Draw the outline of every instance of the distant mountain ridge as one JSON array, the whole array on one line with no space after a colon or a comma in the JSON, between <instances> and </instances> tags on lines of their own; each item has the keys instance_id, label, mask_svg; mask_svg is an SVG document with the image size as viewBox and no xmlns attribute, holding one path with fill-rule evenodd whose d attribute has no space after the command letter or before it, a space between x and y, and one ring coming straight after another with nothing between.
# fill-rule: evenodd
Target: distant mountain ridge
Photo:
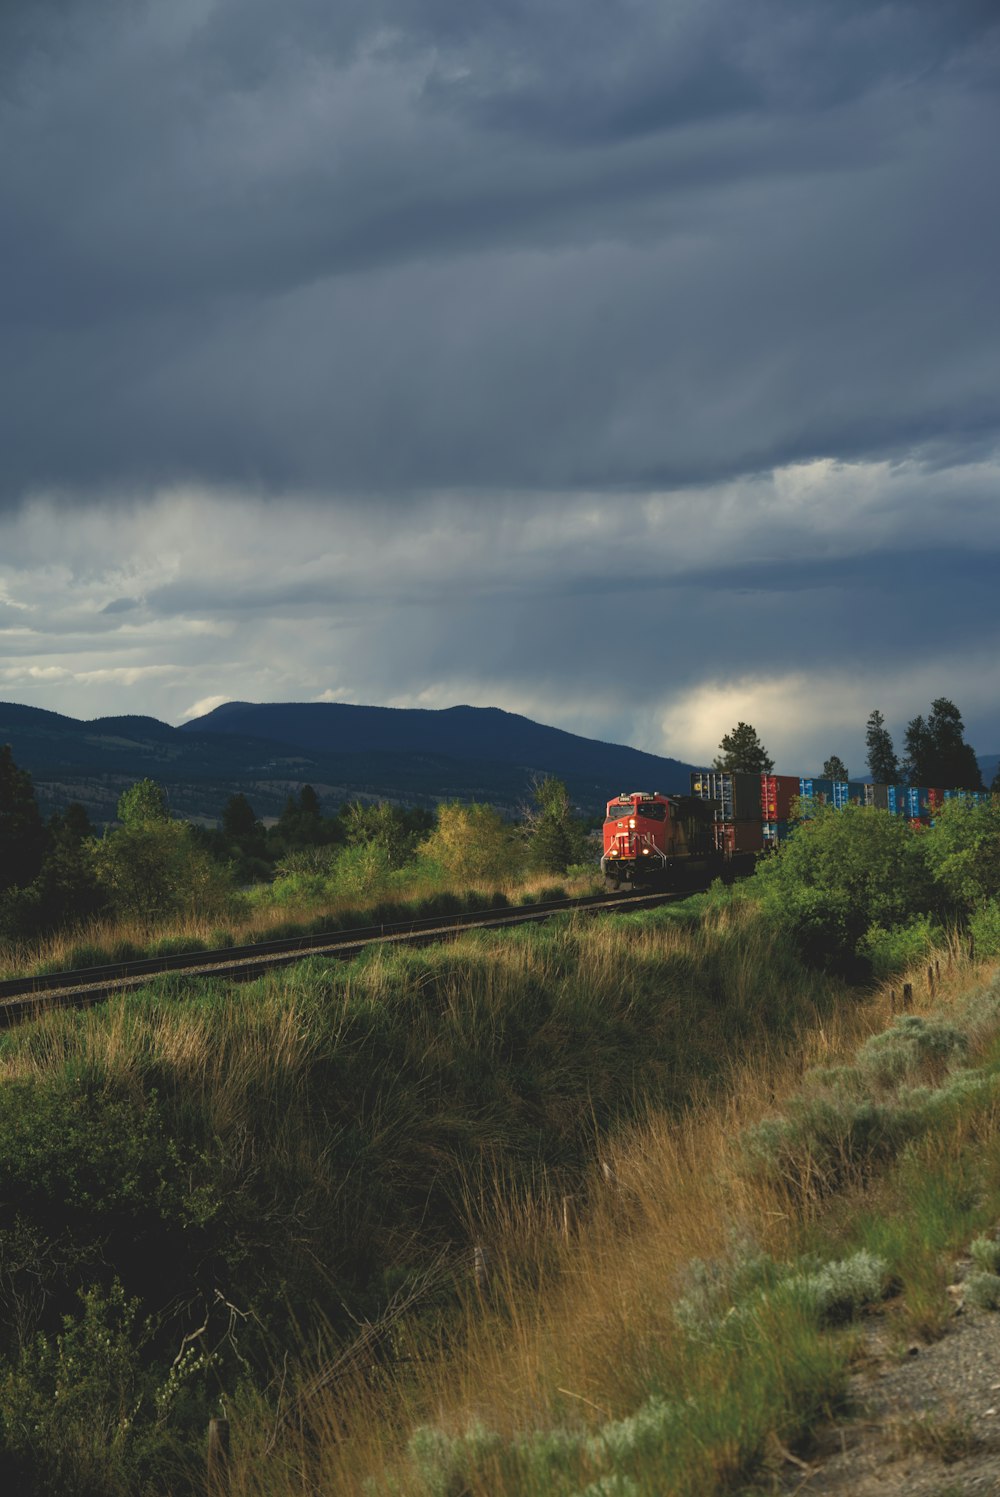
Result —
<instances>
[{"instance_id":1,"label":"distant mountain ridge","mask_svg":"<svg viewBox=\"0 0 1000 1497\"><path fill-rule=\"evenodd\" d=\"M232 701L184 725L181 732L237 734L320 752L370 751L444 755L451 758L510 764L557 774L608 774L612 763L627 779L607 790L606 799L623 787L678 791L688 788L690 765L623 746L586 738L498 708L461 705L443 709L397 708L339 703L279 703L255 704Z\"/></svg>"},{"instance_id":2,"label":"distant mountain ridge","mask_svg":"<svg viewBox=\"0 0 1000 1497\"><path fill-rule=\"evenodd\" d=\"M16 762L31 774L45 815L75 800L84 804L96 822L112 821L121 789L146 776L163 783L175 815L215 821L230 794L243 791L261 816L278 815L289 793L311 782L329 812L351 797L383 798L430 807L445 799L482 800L513 814L530 797L533 775L551 773L565 780L575 803L591 815L621 789L686 791L692 766L625 747L583 738L495 708L401 709L330 704L229 704L178 728L144 715L125 715L82 721L45 709L0 702L0 744L10 743Z\"/></svg>"}]
</instances>

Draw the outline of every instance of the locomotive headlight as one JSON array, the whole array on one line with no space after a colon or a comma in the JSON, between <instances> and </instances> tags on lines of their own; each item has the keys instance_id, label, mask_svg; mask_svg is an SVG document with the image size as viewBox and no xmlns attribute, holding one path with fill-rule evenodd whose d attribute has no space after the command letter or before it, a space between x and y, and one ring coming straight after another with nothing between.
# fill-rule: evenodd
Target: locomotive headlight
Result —
<instances>
[{"instance_id":1,"label":"locomotive headlight","mask_svg":"<svg viewBox=\"0 0 1000 1497\"><path fill-rule=\"evenodd\" d=\"M628 823L630 828L634 829L636 825L636 821L635 818L630 818Z\"/></svg>"},{"instance_id":2,"label":"locomotive headlight","mask_svg":"<svg viewBox=\"0 0 1000 1497\"><path fill-rule=\"evenodd\" d=\"M642 851L642 855L647 856L651 853L648 847L644 847L641 851Z\"/></svg>"}]
</instances>

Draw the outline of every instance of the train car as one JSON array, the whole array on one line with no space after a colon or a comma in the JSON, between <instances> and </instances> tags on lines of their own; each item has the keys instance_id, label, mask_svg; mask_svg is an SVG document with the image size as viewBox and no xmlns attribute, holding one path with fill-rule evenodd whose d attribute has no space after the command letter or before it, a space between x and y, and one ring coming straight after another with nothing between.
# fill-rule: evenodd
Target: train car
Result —
<instances>
[{"instance_id":1,"label":"train car","mask_svg":"<svg viewBox=\"0 0 1000 1497\"><path fill-rule=\"evenodd\" d=\"M743 847L722 835L723 825L716 818L721 809L719 802L695 796L668 795L636 791L624 792L608 803L603 830L602 870L610 887L640 884L674 888L726 872ZM758 849L761 845L759 816L755 825Z\"/></svg>"}]
</instances>

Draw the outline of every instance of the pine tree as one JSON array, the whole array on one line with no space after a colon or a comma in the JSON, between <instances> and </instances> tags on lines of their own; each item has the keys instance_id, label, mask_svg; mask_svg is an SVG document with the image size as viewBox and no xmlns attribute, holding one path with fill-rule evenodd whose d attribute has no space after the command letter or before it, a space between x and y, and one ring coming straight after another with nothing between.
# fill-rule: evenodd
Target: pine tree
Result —
<instances>
[{"instance_id":1,"label":"pine tree","mask_svg":"<svg viewBox=\"0 0 1000 1497\"><path fill-rule=\"evenodd\" d=\"M728 772L769 773L773 770L774 761L768 754L753 726L740 721L735 728L722 739L719 753L713 764L714 769Z\"/></svg>"},{"instance_id":2,"label":"pine tree","mask_svg":"<svg viewBox=\"0 0 1000 1497\"><path fill-rule=\"evenodd\" d=\"M828 779L836 781L849 781L849 771L842 759L838 755L833 755L824 762L822 769L822 777Z\"/></svg>"},{"instance_id":3,"label":"pine tree","mask_svg":"<svg viewBox=\"0 0 1000 1497\"><path fill-rule=\"evenodd\" d=\"M45 841L45 833L35 798L31 776L15 764L9 744L0 747L0 890L28 885L35 877L41 865Z\"/></svg>"},{"instance_id":4,"label":"pine tree","mask_svg":"<svg viewBox=\"0 0 1000 1497\"><path fill-rule=\"evenodd\" d=\"M891 735L885 727L884 717L879 710L875 708L870 715L866 729L867 762L872 781L879 784L889 785L899 782L900 770Z\"/></svg>"},{"instance_id":5,"label":"pine tree","mask_svg":"<svg viewBox=\"0 0 1000 1497\"><path fill-rule=\"evenodd\" d=\"M982 790L982 778L973 748L964 741L964 724L958 708L948 698L938 698L933 702L929 718L916 717L906 726L906 755L903 771L911 785Z\"/></svg>"}]
</instances>

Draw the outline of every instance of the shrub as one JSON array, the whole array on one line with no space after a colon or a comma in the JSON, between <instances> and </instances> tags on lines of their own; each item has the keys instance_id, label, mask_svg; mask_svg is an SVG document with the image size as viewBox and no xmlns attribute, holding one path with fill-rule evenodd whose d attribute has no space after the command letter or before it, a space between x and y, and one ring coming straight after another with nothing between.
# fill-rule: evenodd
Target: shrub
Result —
<instances>
[{"instance_id":1,"label":"shrub","mask_svg":"<svg viewBox=\"0 0 1000 1497\"><path fill-rule=\"evenodd\" d=\"M1000 1275L994 1272L979 1271L970 1274L964 1283L964 1295L965 1301L977 1307L989 1310L1000 1310Z\"/></svg>"},{"instance_id":2,"label":"shrub","mask_svg":"<svg viewBox=\"0 0 1000 1497\"><path fill-rule=\"evenodd\" d=\"M995 1238L987 1238L979 1236L970 1244L970 1254L979 1269L990 1274L997 1274L1000 1270L1000 1242Z\"/></svg>"},{"instance_id":3,"label":"shrub","mask_svg":"<svg viewBox=\"0 0 1000 1497\"><path fill-rule=\"evenodd\" d=\"M870 961L875 978L884 978L904 970L925 958L944 937L941 928L927 915L917 915L904 923L889 929L873 923L858 941L857 950Z\"/></svg>"}]
</instances>

